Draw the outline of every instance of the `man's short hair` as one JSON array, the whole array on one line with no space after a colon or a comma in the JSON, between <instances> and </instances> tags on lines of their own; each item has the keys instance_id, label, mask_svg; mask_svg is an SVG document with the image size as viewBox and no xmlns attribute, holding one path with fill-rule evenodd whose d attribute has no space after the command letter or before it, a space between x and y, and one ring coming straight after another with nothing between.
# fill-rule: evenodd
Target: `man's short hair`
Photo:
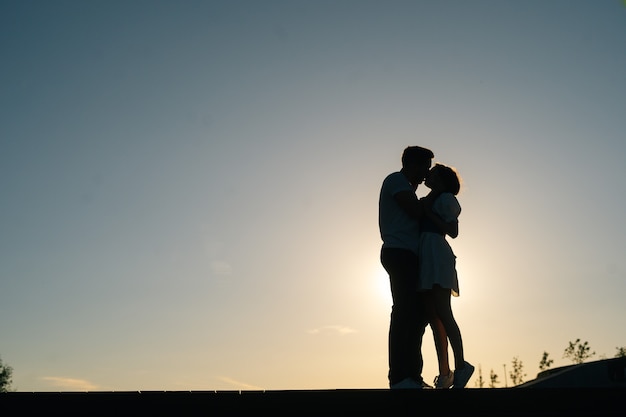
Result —
<instances>
[{"instance_id":1,"label":"man's short hair","mask_svg":"<svg viewBox=\"0 0 626 417\"><path fill-rule=\"evenodd\" d=\"M429 149L418 146L408 146L404 151L402 155L402 166L407 166L411 165L420 164L427 162L434 158L434 153Z\"/></svg>"}]
</instances>

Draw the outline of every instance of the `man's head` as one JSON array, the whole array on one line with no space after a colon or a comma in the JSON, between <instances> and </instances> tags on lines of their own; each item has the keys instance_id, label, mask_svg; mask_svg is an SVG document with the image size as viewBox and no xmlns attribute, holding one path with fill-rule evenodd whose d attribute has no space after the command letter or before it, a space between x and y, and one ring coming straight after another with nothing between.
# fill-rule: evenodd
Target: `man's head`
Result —
<instances>
[{"instance_id":1,"label":"man's head","mask_svg":"<svg viewBox=\"0 0 626 417\"><path fill-rule=\"evenodd\" d=\"M402 171L407 177L411 183L415 186L423 181L427 174L431 166L434 153L429 149L417 146L409 146L404 151L402 155Z\"/></svg>"}]
</instances>

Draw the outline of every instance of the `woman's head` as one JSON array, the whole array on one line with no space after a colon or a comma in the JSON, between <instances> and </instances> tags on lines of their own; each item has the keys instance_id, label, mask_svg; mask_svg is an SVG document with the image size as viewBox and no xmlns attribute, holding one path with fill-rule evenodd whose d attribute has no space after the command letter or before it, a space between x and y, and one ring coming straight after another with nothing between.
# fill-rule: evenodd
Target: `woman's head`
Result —
<instances>
[{"instance_id":1,"label":"woman's head","mask_svg":"<svg viewBox=\"0 0 626 417\"><path fill-rule=\"evenodd\" d=\"M427 180L426 185L431 188L436 187L440 188L440 192L448 192L457 195L460 190L460 179L457 173L453 168L437 163L430 171Z\"/></svg>"}]
</instances>

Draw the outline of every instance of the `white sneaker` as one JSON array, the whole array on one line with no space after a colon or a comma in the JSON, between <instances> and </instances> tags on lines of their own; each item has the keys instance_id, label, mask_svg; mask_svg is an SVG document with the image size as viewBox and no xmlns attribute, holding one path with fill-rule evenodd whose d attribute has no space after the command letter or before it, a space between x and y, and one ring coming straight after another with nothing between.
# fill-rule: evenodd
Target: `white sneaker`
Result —
<instances>
[{"instance_id":1,"label":"white sneaker","mask_svg":"<svg viewBox=\"0 0 626 417\"><path fill-rule=\"evenodd\" d=\"M423 381L422 380L421 385L422 389L433 389L433 386L430 385Z\"/></svg>"},{"instance_id":2,"label":"white sneaker","mask_svg":"<svg viewBox=\"0 0 626 417\"><path fill-rule=\"evenodd\" d=\"M454 380L452 388L457 389L464 388L468 382L474 371L475 367L466 361L464 362L465 366L461 369L456 369L454 372Z\"/></svg>"},{"instance_id":3,"label":"white sneaker","mask_svg":"<svg viewBox=\"0 0 626 417\"><path fill-rule=\"evenodd\" d=\"M450 371L448 375L439 375L435 377L434 384L435 388L438 389L446 389L450 388L453 384L454 380L454 372Z\"/></svg>"},{"instance_id":4,"label":"white sneaker","mask_svg":"<svg viewBox=\"0 0 626 417\"><path fill-rule=\"evenodd\" d=\"M390 385L390 389L394 390L403 389L431 389L432 387L427 384L423 381L419 382L414 379L410 377L408 377L398 382Z\"/></svg>"}]
</instances>

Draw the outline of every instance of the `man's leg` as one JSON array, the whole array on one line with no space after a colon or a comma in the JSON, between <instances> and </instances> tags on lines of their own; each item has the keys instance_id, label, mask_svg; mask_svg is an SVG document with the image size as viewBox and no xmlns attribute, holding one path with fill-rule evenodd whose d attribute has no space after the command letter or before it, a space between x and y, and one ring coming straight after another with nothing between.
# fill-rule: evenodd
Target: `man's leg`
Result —
<instances>
[{"instance_id":1,"label":"man's leg","mask_svg":"<svg viewBox=\"0 0 626 417\"><path fill-rule=\"evenodd\" d=\"M425 330L428 325L428 320L426 311L423 304L422 294L416 291L415 292L417 293L414 299L415 306L412 312L414 315L411 321L414 327L411 334L412 339L410 342L410 356L414 361L411 367L413 374L413 376L417 381L422 382L423 380L422 376L423 366L422 343Z\"/></svg>"},{"instance_id":2,"label":"man's leg","mask_svg":"<svg viewBox=\"0 0 626 417\"><path fill-rule=\"evenodd\" d=\"M418 382L422 381L421 375L423 364L421 349L422 339L427 322L416 289L418 269L418 260L416 255L411 251L399 249L382 249L381 254L381 262L389 275L393 302L389 332L389 381L391 385L411 376Z\"/></svg>"}]
</instances>

